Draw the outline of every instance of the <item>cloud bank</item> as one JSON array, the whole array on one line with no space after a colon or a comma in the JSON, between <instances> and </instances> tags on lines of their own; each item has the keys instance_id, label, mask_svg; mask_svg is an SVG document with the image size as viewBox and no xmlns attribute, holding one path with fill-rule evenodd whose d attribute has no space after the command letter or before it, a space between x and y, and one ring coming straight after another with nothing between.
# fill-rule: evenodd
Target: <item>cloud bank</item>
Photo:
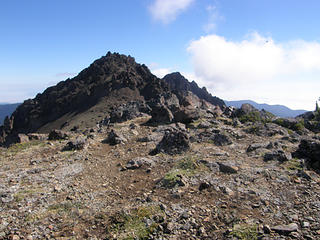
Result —
<instances>
[{"instance_id":1,"label":"cloud bank","mask_svg":"<svg viewBox=\"0 0 320 240\"><path fill-rule=\"evenodd\" d=\"M175 20L178 14L187 9L195 0L155 0L151 6L150 5L149 10L155 20L163 22L165 24L167 24Z\"/></svg>"},{"instance_id":2,"label":"cloud bank","mask_svg":"<svg viewBox=\"0 0 320 240\"><path fill-rule=\"evenodd\" d=\"M213 92L213 94L228 100L237 99L248 99L275 104L275 103L284 104L294 109L303 108L312 109L319 94L320 84L319 80L320 74L320 43L300 40L283 43L277 43L270 37L264 37L257 33L252 33L244 38L242 41L233 41L217 35L207 35L191 42L187 49L191 56L194 71L199 84L206 86Z\"/></svg>"}]
</instances>

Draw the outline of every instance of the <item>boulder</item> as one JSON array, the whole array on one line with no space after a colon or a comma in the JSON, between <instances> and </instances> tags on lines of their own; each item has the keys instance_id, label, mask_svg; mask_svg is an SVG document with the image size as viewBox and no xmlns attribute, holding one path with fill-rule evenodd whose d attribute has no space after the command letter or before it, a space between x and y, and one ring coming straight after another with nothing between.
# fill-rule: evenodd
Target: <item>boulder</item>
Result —
<instances>
[{"instance_id":1,"label":"boulder","mask_svg":"<svg viewBox=\"0 0 320 240\"><path fill-rule=\"evenodd\" d=\"M218 166L219 164L219 170L224 173L233 174L237 173L239 169L239 168L232 164L226 163L220 163L219 161Z\"/></svg>"},{"instance_id":2,"label":"boulder","mask_svg":"<svg viewBox=\"0 0 320 240\"><path fill-rule=\"evenodd\" d=\"M280 162L283 162L288 161L292 159L291 153L287 153L281 150L276 150L265 154L264 157L264 161L269 161L276 160Z\"/></svg>"},{"instance_id":3,"label":"boulder","mask_svg":"<svg viewBox=\"0 0 320 240\"><path fill-rule=\"evenodd\" d=\"M163 105L157 105L152 108L151 114L152 118L150 120L151 123L170 123L173 121L174 117L171 111L167 106Z\"/></svg>"},{"instance_id":4,"label":"boulder","mask_svg":"<svg viewBox=\"0 0 320 240\"><path fill-rule=\"evenodd\" d=\"M107 138L104 141L103 139L103 143L107 143L111 145L123 144L124 143L127 141L122 135L122 134L112 129L109 133Z\"/></svg>"},{"instance_id":5,"label":"boulder","mask_svg":"<svg viewBox=\"0 0 320 240\"><path fill-rule=\"evenodd\" d=\"M293 154L296 156L301 158L305 158L307 160L306 163L308 166L309 167L314 168L312 169L320 170L320 157L319 159L320 153L320 141L315 139L302 139L299 145L298 150Z\"/></svg>"},{"instance_id":6,"label":"boulder","mask_svg":"<svg viewBox=\"0 0 320 240\"><path fill-rule=\"evenodd\" d=\"M87 143L87 142L86 138L79 137L75 140L71 141L69 141L63 149L63 151L65 151L80 150L84 149Z\"/></svg>"},{"instance_id":7,"label":"boulder","mask_svg":"<svg viewBox=\"0 0 320 240\"><path fill-rule=\"evenodd\" d=\"M112 109L110 113L110 119L109 119L111 123L120 122L122 122L133 119L142 115L142 113L147 113L148 115L151 111L151 109L145 102L141 101L132 101L125 104L121 104L121 105L117 107Z\"/></svg>"},{"instance_id":8,"label":"boulder","mask_svg":"<svg viewBox=\"0 0 320 240\"><path fill-rule=\"evenodd\" d=\"M185 124L191 123L191 122L200 118L200 110L196 108L192 107L185 107L179 110L174 112L174 118L176 122L187 123Z\"/></svg>"},{"instance_id":9,"label":"boulder","mask_svg":"<svg viewBox=\"0 0 320 240\"><path fill-rule=\"evenodd\" d=\"M127 162L126 169L137 169L143 167L141 166L146 166L150 167L154 165L154 160L149 158L142 157L138 157L133 159L132 159Z\"/></svg>"},{"instance_id":10,"label":"boulder","mask_svg":"<svg viewBox=\"0 0 320 240\"><path fill-rule=\"evenodd\" d=\"M254 144L250 144L247 149L246 152L248 152L248 153L256 150L262 148L268 148L266 147L270 145L270 143L252 143Z\"/></svg>"},{"instance_id":11,"label":"boulder","mask_svg":"<svg viewBox=\"0 0 320 240\"><path fill-rule=\"evenodd\" d=\"M221 133L218 133L214 135L212 141L213 139L213 143L217 146L222 146L231 145L232 143L232 141L230 137L225 134Z\"/></svg>"},{"instance_id":12,"label":"boulder","mask_svg":"<svg viewBox=\"0 0 320 240\"><path fill-rule=\"evenodd\" d=\"M280 234L289 234L289 233L297 231L299 229L297 224L295 223L291 223L287 225L278 225L271 228L274 231Z\"/></svg>"},{"instance_id":13,"label":"boulder","mask_svg":"<svg viewBox=\"0 0 320 240\"><path fill-rule=\"evenodd\" d=\"M272 123L256 123L246 129L245 128L245 132L259 136L265 137L269 137L277 135L285 136L289 136L288 131L284 128L276 124Z\"/></svg>"},{"instance_id":14,"label":"boulder","mask_svg":"<svg viewBox=\"0 0 320 240\"><path fill-rule=\"evenodd\" d=\"M272 121L275 117L273 114L264 110L259 111L259 110L254 107L250 104L243 104L240 109L237 109L237 110L233 112L232 117L234 117L239 118L239 119L242 123L249 122L268 122Z\"/></svg>"},{"instance_id":15,"label":"boulder","mask_svg":"<svg viewBox=\"0 0 320 240\"><path fill-rule=\"evenodd\" d=\"M182 131L178 130L168 130L165 134L162 139L156 147L151 153L153 155L161 152L172 155L179 154L180 154L189 150L190 149L190 145L189 138L188 134Z\"/></svg>"},{"instance_id":16,"label":"boulder","mask_svg":"<svg viewBox=\"0 0 320 240\"><path fill-rule=\"evenodd\" d=\"M69 134L67 132L59 130L52 130L49 134L48 139L51 140L64 140L69 138Z\"/></svg>"},{"instance_id":17,"label":"boulder","mask_svg":"<svg viewBox=\"0 0 320 240\"><path fill-rule=\"evenodd\" d=\"M30 142L29 141L29 137L27 135L23 134L18 134L17 138L17 142L20 143Z\"/></svg>"},{"instance_id":18,"label":"boulder","mask_svg":"<svg viewBox=\"0 0 320 240\"><path fill-rule=\"evenodd\" d=\"M37 140L41 141L48 140L48 134L33 133L30 133L26 135L29 137L29 140Z\"/></svg>"}]
</instances>

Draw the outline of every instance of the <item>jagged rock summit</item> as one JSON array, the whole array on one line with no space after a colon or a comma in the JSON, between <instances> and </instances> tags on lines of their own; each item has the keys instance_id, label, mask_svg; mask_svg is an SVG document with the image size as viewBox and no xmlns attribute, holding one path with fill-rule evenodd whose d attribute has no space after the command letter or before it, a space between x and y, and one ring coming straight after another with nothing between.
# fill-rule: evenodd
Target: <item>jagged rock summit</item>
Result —
<instances>
[{"instance_id":1,"label":"jagged rock summit","mask_svg":"<svg viewBox=\"0 0 320 240\"><path fill-rule=\"evenodd\" d=\"M85 129L96 126L98 122L119 122L128 120L138 116L143 113L151 115L153 122L171 122L178 121L187 122L199 117L200 109L211 107L206 102L222 107L225 106L222 100L214 102L205 94L194 96L191 92L199 92L195 83L190 83L180 75L184 80L184 84L192 86L188 88L181 88L173 86L169 75L163 80L153 75L145 65L136 63L134 57L108 52L107 55L95 61L87 68L82 71L75 77L61 82L45 90L42 94L38 94L35 98L24 101L10 117L5 119L4 126L0 127L0 145L18 142L18 134L25 134L34 132L47 133L54 129L62 129L66 130L77 129Z\"/></svg>"},{"instance_id":2,"label":"jagged rock summit","mask_svg":"<svg viewBox=\"0 0 320 240\"><path fill-rule=\"evenodd\" d=\"M199 87L195 81L190 82L183 76L178 72L173 72L175 73L168 74L163 78L169 85L171 88L179 91L186 92L191 92L199 98L204 100L214 105L222 107L225 107L225 102L217 97L213 96L209 93L205 87L201 88Z\"/></svg>"}]
</instances>

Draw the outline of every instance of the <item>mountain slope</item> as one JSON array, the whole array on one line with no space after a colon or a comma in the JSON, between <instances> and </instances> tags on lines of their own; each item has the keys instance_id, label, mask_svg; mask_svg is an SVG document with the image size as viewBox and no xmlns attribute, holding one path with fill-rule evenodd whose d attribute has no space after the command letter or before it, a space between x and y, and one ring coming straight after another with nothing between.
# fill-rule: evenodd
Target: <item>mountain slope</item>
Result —
<instances>
[{"instance_id":1,"label":"mountain slope","mask_svg":"<svg viewBox=\"0 0 320 240\"><path fill-rule=\"evenodd\" d=\"M226 101L225 99L225 103L229 106L233 106L239 108L240 108L242 104L248 103L250 104L259 110L261 110L263 109L274 114L275 115L281 117L295 117L306 112L306 110L293 110L285 106L281 105L276 105L260 104L255 102L251 100L247 100L231 101Z\"/></svg>"},{"instance_id":2,"label":"mountain slope","mask_svg":"<svg viewBox=\"0 0 320 240\"><path fill-rule=\"evenodd\" d=\"M6 116L10 116L21 103L8 104L2 103L4 104L0 104L0 125L2 125L4 120Z\"/></svg>"}]
</instances>

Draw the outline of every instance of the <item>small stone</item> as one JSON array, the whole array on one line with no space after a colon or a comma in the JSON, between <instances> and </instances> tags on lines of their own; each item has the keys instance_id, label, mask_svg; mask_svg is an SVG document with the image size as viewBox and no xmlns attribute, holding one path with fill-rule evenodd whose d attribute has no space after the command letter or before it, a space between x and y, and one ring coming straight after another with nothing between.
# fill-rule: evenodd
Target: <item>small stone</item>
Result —
<instances>
[{"instance_id":1,"label":"small stone","mask_svg":"<svg viewBox=\"0 0 320 240\"><path fill-rule=\"evenodd\" d=\"M26 240L33 240L33 239L32 235L27 235L26 238Z\"/></svg>"},{"instance_id":2,"label":"small stone","mask_svg":"<svg viewBox=\"0 0 320 240\"><path fill-rule=\"evenodd\" d=\"M217 163L219 164L219 168L221 172L226 173L234 174L238 172L239 168L235 166L233 166L227 163Z\"/></svg>"},{"instance_id":3,"label":"small stone","mask_svg":"<svg viewBox=\"0 0 320 240\"><path fill-rule=\"evenodd\" d=\"M11 240L20 240L20 237L17 235L13 235L11 238Z\"/></svg>"},{"instance_id":4,"label":"small stone","mask_svg":"<svg viewBox=\"0 0 320 240\"><path fill-rule=\"evenodd\" d=\"M301 183L301 179L299 178L295 178L294 181L294 183L300 184Z\"/></svg>"},{"instance_id":5,"label":"small stone","mask_svg":"<svg viewBox=\"0 0 320 240\"><path fill-rule=\"evenodd\" d=\"M60 192L62 189L63 188L59 185L55 185L57 186L54 186L54 191L56 192Z\"/></svg>"},{"instance_id":6,"label":"small stone","mask_svg":"<svg viewBox=\"0 0 320 240\"><path fill-rule=\"evenodd\" d=\"M304 239L309 240L314 240L314 238L310 235L304 235L304 237L303 235Z\"/></svg>"},{"instance_id":7,"label":"small stone","mask_svg":"<svg viewBox=\"0 0 320 240\"><path fill-rule=\"evenodd\" d=\"M294 221L298 221L299 219L298 215L296 214L291 215L289 216L290 220Z\"/></svg>"},{"instance_id":8,"label":"small stone","mask_svg":"<svg viewBox=\"0 0 320 240\"><path fill-rule=\"evenodd\" d=\"M198 231L199 236L200 235L204 235L206 232L204 227L200 227Z\"/></svg>"},{"instance_id":9,"label":"small stone","mask_svg":"<svg viewBox=\"0 0 320 240\"><path fill-rule=\"evenodd\" d=\"M253 205L252 203L252 208L259 208L260 206L260 204L258 203L254 203Z\"/></svg>"},{"instance_id":10,"label":"small stone","mask_svg":"<svg viewBox=\"0 0 320 240\"><path fill-rule=\"evenodd\" d=\"M271 229L269 225L264 225L263 228L264 233L269 234L271 233Z\"/></svg>"},{"instance_id":11,"label":"small stone","mask_svg":"<svg viewBox=\"0 0 320 240\"><path fill-rule=\"evenodd\" d=\"M219 188L221 189L220 190L224 193L230 196L234 194L234 193L230 188L223 186Z\"/></svg>"},{"instance_id":12,"label":"small stone","mask_svg":"<svg viewBox=\"0 0 320 240\"><path fill-rule=\"evenodd\" d=\"M300 239L300 236L298 232L292 232L288 235L292 238L295 239Z\"/></svg>"},{"instance_id":13,"label":"small stone","mask_svg":"<svg viewBox=\"0 0 320 240\"><path fill-rule=\"evenodd\" d=\"M287 225L280 225L270 228L280 234L287 234L298 230L298 225L295 223L291 223Z\"/></svg>"},{"instance_id":14,"label":"small stone","mask_svg":"<svg viewBox=\"0 0 320 240\"><path fill-rule=\"evenodd\" d=\"M310 227L310 223L308 222L302 222L302 225L301 223L302 228L309 228Z\"/></svg>"},{"instance_id":15,"label":"small stone","mask_svg":"<svg viewBox=\"0 0 320 240\"><path fill-rule=\"evenodd\" d=\"M164 227L165 233L169 234L174 230L175 226L173 223L170 222L166 224L165 225Z\"/></svg>"},{"instance_id":16,"label":"small stone","mask_svg":"<svg viewBox=\"0 0 320 240\"><path fill-rule=\"evenodd\" d=\"M190 215L187 211L185 211L181 214L180 218L183 219L187 219L191 216Z\"/></svg>"},{"instance_id":17,"label":"small stone","mask_svg":"<svg viewBox=\"0 0 320 240\"><path fill-rule=\"evenodd\" d=\"M201 184L200 182L199 191L205 190L203 189L208 189L210 186L211 185L207 182L202 182Z\"/></svg>"}]
</instances>

